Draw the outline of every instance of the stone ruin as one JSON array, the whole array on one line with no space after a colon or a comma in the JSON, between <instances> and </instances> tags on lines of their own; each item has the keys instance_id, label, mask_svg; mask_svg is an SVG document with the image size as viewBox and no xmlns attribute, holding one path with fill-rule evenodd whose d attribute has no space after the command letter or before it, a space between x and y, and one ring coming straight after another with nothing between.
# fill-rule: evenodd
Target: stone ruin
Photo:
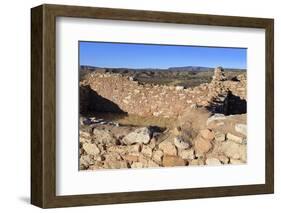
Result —
<instances>
[{"instance_id":1,"label":"stone ruin","mask_svg":"<svg viewBox=\"0 0 281 213\"><path fill-rule=\"evenodd\" d=\"M185 88L177 86L166 86L147 84L141 84L130 77L118 74L98 73L91 73L80 84L80 116L79 149L79 160L80 170L114 169L129 168L163 167L182 166L207 165L238 164L243 164L247 162L247 137L246 112L246 75L237 76L236 80L226 80L222 68L216 68L211 82L202 84L193 88ZM89 116L88 113L95 112L109 112L121 114L135 114L141 116L149 116L178 117L173 126L164 129L154 126L144 126L125 125Z\"/></svg>"},{"instance_id":2,"label":"stone ruin","mask_svg":"<svg viewBox=\"0 0 281 213\"><path fill-rule=\"evenodd\" d=\"M91 111L106 112L112 112L132 114L143 116L160 116L169 118L172 117L177 117L183 113L187 108L194 107L203 107L214 113L222 113L227 115L232 114L239 114L246 113L246 75L237 76L238 81L227 80L222 67L219 67L214 70L213 80L209 83L205 83L193 88L185 88L181 86L172 86L148 84L141 84L130 77L115 73L111 74L101 72L89 74L86 79L80 82L80 114L86 114Z\"/></svg>"},{"instance_id":3,"label":"stone ruin","mask_svg":"<svg viewBox=\"0 0 281 213\"><path fill-rule=\"evenodd\" d=\"M223 81L227 80L225 76L224 69L222 67L218 67L216 68L215 68L213 77L213 81Z\"/></svg>"}]
</instances>

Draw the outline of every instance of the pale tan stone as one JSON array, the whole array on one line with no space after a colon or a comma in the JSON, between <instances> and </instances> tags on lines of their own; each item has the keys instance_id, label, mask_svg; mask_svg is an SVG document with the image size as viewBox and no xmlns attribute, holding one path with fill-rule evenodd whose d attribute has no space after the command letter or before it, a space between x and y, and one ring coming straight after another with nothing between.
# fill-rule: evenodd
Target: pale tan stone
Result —
<instances>
[{"instance_id":1,"label":"pale tan stone","mask_svg":"<svg viewBox=\"0 0 281 213\"><path fill-rule=\"evenodd\" d=\"M243 138L232 134L231 133L227 133L227 139L237 143L243 143Z\"/></svg>"},{"instance_id":2,"label":"pale tan stone","mask_svg":"<svg viewBox=\"0 0 281 213\"><path fill-rule=\"evenodd\" d=\"M153 153L153 157L152 157L154 161L157 161L155 162L161 163L163 155L164 155L163 152L164 151L158 150L157 150Z\"/></svg>"},{"instance_id":3,"label":"pale tan stone","mask_svg":"<svg viewBox=\"0 0 281 213\"><path fill-rule=\"evenodd\" d=\"M185 166L186 164L186 162L181 158L176 156L164 155L163 160L163 166L166 167L181 166Z\"/></svg>"},{"instance_id":4,"label":"pale tan stone","mask_svg":"<svg viewBox=\"0 0 281 213\"><path fill-rule=\"evenodd\" d=\"M174 144L172 144L172 142L167 141L163 141L163 142L159 144L159 148L165 153L163 154L170 155L177 155L177 150Z\"/></svg>"},{"instance_id":5,"label":"pale tan stone","mask_svg":"<svg viewBox=\"0 0 281 213\"><path fill-rule=\"evenodd\" d=\"M206 164L209 165L221 165L221 163L219 159L215 158L207 158L206 160Z\"/></svg>"},{"instance_id":6,"label":"pale tan stone","mask_svg":"<svg viewBox=\"0 0 281 213\"><path fill-rule=\"evenodd\" d=\"M212 144L211 141L205 139L199 135L200 136L196 138L194 144L195 151L200 154L203 154L208 152L212 148Z\"/></svg>"},{"instance_id":7,"label":"pale tan stone","mask_svg":"<svg viewBox=\"0 0 281 213\"><path fill-rule=\"evenodd\" d=\"M210 141L214 139L214 132L213 131L208 129L203 129L205 130L201 130L199 133L202 137Z\"/></svg>"},{"instance_id":8,"label":"pale tan stone","mask_svg":"<svg viewBox=\"0 0 281 213\"><path fill-rule=\"evenodd\" d=\"M189 165L192 166L204 165L204 160L202 159L192 159L194 160L189 161Z\"/></svg>"},{"instance_id":9,"label":"pale tan stone","mask_svg":"<svg viewBox=\"0 0 281 213\"><path fill-rule=\"evenodd\" d=\"M143 168L144 166L144 164L140 162L134 162L131 164L131 168Z\"/></svg>"},{"instance_id":10,"label":"pale tan stone","mask_svg":"<svg viewBox=\"0 0 281 213\"><path fill-rule=\"evenodd\" d=\"M103 167L107 169L115 169L128 168L127 162L125 161L106 161L105 160L104 165Z\"/></svg>"},{"instance_id":11,"label":"pale tan stone","mask_svg":"<svg viewBox=\"0 0 281 213\"><path fill-rule=\"evenodd\" d=\"M100 152L100 151L96 144L86 143L84 143L83 146L83 148L87 154L94 155L99 154Z\"/></svg>"},{"instance_id":12,"label":"pale tan stone","mask_svg":"<svg viewBox=\"0 0 281 213\"><path fill-rule=\"evenodd\" d=\"M226 141L225 140L225 134L221 132L217 132L214 134L215 140L215 141L220 142Z\"/></svg>"},{"instance_id":13,"label":"pale tan stone","mask_svg":"<svg viewBox=\"0 0 281 213\"><path fill-rule=\"evenodd\" d=\"M152 157L152 150L149 146L145 145L142 147L141 153L142 151L142 154L150 158Z\"/></svg>"},{"instance_id":14,"label":"pale tan stone","mask_svg":"<svg viewBox=\"0 0 281 213\"><path fill-rule=\"evenodd\" d=\"M229 158L224 155L219 155L218 158L223 164L228 164L229 162Z\"/></svg>"},{"instance_id":15,"label":"pale tan stone","mask_svg":"<svg viewBox=\"0 0 281 213\"><path fill-rule=\"evenodd\" d=\"M182 150L179 152L179 156L183 159L187 160L191 160L194 159L195 155L194 154L194 149L188 149L186 150Z\"/></svg>"},{"instance_id":16,"label":"pale tan stone","mask_svg":"<svg viewBox=\"0 0 281 213\"><path fill-rule=\"evenodd\" d=\"M230 164L238 165L243 164L245 164L245 162L241 160L234 159L230 159Z\"/></svg>"},{"instance_id":17,"label":"pale tan stone","mask_svg":"<svg viewBox=\"0 0 281 213\"><path fill-rule=\"evenodd\" d=\"M149 143L151 135L150 130L146 127L142 128L139 128L125 136L123 139L123 141L124 143L129 145L130 144L138 143L141 144L145 144Z\"/></svg>"},{"instance_id":18,"label":"pale tan stone","mask_svg":"<svg viewBox=\"0 0 281 213\"><path fill-rule=\"evenodd\" d=\"M247 156L246 155L246 145L242 144L239 144L231 141L227 141L227 142L222 143L222 147L221 148L224 154L229 157L233 159L241 159L246 160Z\"/></svg>"}]
</instances>

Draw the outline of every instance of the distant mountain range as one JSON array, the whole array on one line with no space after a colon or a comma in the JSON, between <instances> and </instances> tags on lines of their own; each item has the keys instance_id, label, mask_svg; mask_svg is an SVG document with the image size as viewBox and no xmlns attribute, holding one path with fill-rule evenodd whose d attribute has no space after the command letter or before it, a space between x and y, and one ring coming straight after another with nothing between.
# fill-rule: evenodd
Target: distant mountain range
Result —
<instances>
[{"instance_id":1,"label":"distant mountain range","mask_svg":"<svg viewBox=\"0 0 281 213\"><path fill-rule=\"evenodd\" d=\"M166 69L148 68L114 68L98 67L92 66L82 65L79 67L83 70L91 70L100 69L104 69L112 71L122 71L126 70L135 71L177 71L175 72L182 71L196 71L200 72L205 71L212 71L215 69L211 67L195 66L189 66L175 67L171 67ZM246 71L246 69L228 68L224 68L225 71L237 71L241 72Z\"/></svg>"},{"instance_id":2,"label":"distant mountain range","mask_svg":"<svg viewBox=\"0 0 281 213\"><path fill-rule=\"evenodd\" d=\"M209 71L215 69L210 67L194 66L184 66L182 67L172 67L168 68L168 70L179 71Z\"/></svg>"}]
</instances>

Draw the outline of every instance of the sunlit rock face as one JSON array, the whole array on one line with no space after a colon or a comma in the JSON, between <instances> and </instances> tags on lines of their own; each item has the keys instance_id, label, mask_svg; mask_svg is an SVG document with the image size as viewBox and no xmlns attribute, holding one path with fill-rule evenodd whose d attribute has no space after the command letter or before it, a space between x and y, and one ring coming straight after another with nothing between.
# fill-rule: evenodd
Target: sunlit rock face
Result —
<instances>
[{"instance_id":1,"label":"sunlit rock face","mask_svg":"<svg viewBox=\"0 0 281 213\"><path fill-rule=\"evenodd\" d=\"M213 81L225 81L226 79L225 75L224 70L222 67L218 67L216 68L215 68L214 72Z\"/></svg>"},{"instance_id":2,"label":"sunlit rock face","mask_svg":"<svg viewBox=\"0 0 281 213\"><path fill-rule=\"evenodd\" d=\"M204 107L213 110L214 106L216 107L216 112L225 113L225 100L231 92L231 96L237 96L242 100L246 100L246 81L245 76L237 76L237 78L242 80L227 80L222 67L214 68L214 75L210 83L203 83L198 86L190 88L185 88L181 86L172 86L152 84L141 84L133 78L129 76L124 76L117 73L104 73L100 72L92 73L84 80L80 84L80 85L84 91L87 85L87 89L92 89L96 95L95 100L104 99L101 105L96 101L92 101L93 98L85 98L84 95L92 95L89 91L80 93L81 97L80 100L92 102L89 107L94 105L97 111L102 110L106 112L111 109L118 111L142 116L171 117L176 117L182 114L187 108L194 107ZM232 102L236 100L235 98L231 98ZM86 106L90 104L82 104ZM82 108L85 112L83 105Z\"/></svg>"}]
</instances>

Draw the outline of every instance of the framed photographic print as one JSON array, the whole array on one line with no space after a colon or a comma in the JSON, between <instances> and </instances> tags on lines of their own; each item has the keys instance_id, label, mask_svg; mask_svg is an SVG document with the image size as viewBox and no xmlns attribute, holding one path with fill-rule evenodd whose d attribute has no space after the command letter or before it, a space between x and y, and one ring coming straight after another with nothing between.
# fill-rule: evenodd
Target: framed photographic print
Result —
<instances>
[{"instance_id":1,"label":"framed photographic print","mask_svg":"<svg viewBox=\"0 0 281 213\"><path fill-rule=\"evenodd\" d=\"M43 208L185 199L273 193L274 189L274 83L274 51L273 34L274 24L272 19L178 13L54 5L42 5L31 9L31 61L32 103L31 180L31 203Z\"/></svg>"}]
</instances>

